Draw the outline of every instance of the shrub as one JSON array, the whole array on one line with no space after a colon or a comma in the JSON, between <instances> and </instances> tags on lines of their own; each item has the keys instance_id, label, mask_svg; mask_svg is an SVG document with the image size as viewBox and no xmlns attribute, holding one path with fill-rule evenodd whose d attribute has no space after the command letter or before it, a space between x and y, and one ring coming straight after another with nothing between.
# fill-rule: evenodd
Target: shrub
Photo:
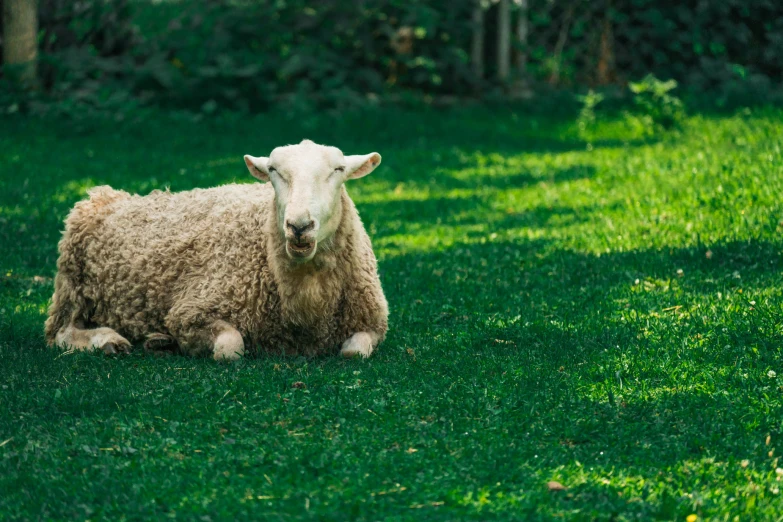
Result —
<instances>
[{"instance_id":1,"label":"shrub","mask_svg":"<svg viewBox=\"0 0 783 522\"><path fill-rule=\"evenodd\" d=\"M586 141L591 141L596 121L595 109L604 99L604 95L596 92L591 89L586 95L576 97L582 104L577 121L577 125L580 138Z\"/></svg>"},{"instance_id":2,"label":"shrub","mask_svg":"<svg viewBox=\"0 0 783 522\"><path fill-rule=\"evenodd\" d=\"M635 113L627 113L627 116L634 127L644 135L650 135L677 127L685 117L685 112L683 102L671 92L678 86L676 80L661 81L652 74L648 74L640 82L629 82L628 86L633 95L633 101L636 108Z\"/></svg>"}]
</instances>

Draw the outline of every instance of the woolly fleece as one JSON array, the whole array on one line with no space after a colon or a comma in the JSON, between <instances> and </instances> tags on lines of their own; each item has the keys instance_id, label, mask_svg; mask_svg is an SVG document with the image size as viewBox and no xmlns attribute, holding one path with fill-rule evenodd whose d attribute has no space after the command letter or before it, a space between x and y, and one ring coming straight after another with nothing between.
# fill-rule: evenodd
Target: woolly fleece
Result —
<instances>
[{"instance_id":1,"label":"woolly fleece","mask_svg":"<svg viewBox=\"0 0 783 522\"><path fill-rule=\"evenodd\" d=\"M55 291L44 330L48 344L55 344L58 332L67 327L109 327L133 342L172 336L185 354L212 354L216 338L233 327L241 333L249 352L313 356L338 353L339 345L358 332L370 332L376 344L382 341L387 331L388 307L377 272L377 264L368 235L344 186L340 188L339 223L334 234L320 246L313 260L300 264L285 255L285 239L278 228L272 184L234 185L176 193L157 191L143 197L103 186L92 189L87 200L78 203L67 218L64 235L60 242Z\"/></svg>"}]
</instances>

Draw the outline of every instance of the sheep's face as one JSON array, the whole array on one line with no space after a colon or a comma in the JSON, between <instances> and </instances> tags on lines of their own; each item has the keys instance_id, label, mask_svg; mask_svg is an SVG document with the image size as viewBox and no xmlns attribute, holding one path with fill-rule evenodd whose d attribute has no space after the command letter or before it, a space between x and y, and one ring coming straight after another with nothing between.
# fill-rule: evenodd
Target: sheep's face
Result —
<instances>
[{"instance_id":1,"label":"sheep's face","mask_svg":"<svg viewBox=\"0 0 783 522\"><path fill-rule=\"evenodd\" d=\"M341 221L341 199L342 185L346 180L360 178L372 172L381 162L381 157L377 152L365 155L345 156L338 148L318 145L307 139L298 144L275 148L269 157L244 156L245 163L253 176L263 181L270 181L274 187L279 231L286 241L286 252L290 258L302 261L309 261L315 256L318 246L333 235Z\"/></svg>"}]
</instances>

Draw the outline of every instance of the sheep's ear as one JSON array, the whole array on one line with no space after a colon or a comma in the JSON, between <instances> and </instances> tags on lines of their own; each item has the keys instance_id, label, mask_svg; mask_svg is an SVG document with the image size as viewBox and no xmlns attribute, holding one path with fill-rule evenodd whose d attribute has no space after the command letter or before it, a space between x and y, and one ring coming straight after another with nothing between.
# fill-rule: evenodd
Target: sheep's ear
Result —
<instances>
[{"instance_id":1,"label":"sheep's ear","mask_svg":"<svg viewBox=\"0 0 783 522\"><path fill-rule=\"evenodd\" d=\"M249 155L245 155L244 160L250 173L256 178L262 181L269 181L268 164L268 158L264 157L254 157Z\"/></svg>"},{"instance_id":2,"label":"sheep's ear","mask_svg":"<svg viewBox=\"0 0 783 522\"><path fill-rule=\"evenodd\" d=\"M357 179L365 176L371 173L381 162L381 155L375 152L365 155L345 156L346 166L346 179Z\"/></svg>"}]
</instances>

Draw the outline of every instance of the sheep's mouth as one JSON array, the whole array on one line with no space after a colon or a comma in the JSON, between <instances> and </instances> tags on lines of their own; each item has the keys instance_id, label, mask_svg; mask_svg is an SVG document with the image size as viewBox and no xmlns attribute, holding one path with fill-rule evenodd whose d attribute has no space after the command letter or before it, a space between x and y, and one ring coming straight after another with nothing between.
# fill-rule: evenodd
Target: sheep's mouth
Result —
<instances>
[{"instance_id":1,"label":"sheep's mouth","mask_svg":"<svg viewBox=\"0 0 783 522\"><path fill-rule=\"evenodd\" d=\"M287 248L288 252L292 257L301 258L306 258L310 256L316 248L316 241L288 240L287 243Z\"/></svg>"}]
</instances>

